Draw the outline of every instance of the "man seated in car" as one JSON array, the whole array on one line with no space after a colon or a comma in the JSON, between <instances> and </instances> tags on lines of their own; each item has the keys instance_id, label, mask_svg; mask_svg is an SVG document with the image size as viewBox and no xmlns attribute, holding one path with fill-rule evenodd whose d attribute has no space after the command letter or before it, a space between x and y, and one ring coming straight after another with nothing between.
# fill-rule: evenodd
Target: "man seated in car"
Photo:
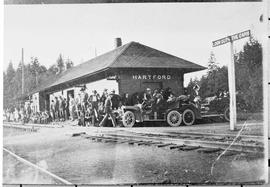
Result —
<instances>
[{"instance_id":1,"label":"man seated in car","mask_svg":"<svg viewBox=\"0 0 270 187\"><path fill-rule=\"evenodd\" d=\"M165 99L163 99L163 94L162 96L161 91L158 90L160 89L155 89L154 92L153 97L154 101L154 105L153 106L154 110L159 110L161 106L163 103L161 102Z\"/></svg>"}]
</instances>

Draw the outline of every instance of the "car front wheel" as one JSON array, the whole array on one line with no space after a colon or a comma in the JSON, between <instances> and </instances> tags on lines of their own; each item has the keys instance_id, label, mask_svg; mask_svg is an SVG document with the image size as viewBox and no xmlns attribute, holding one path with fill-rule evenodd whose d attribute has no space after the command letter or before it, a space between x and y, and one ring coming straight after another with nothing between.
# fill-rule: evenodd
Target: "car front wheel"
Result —
<instances>
[{"instance_id":1,"label":"car front wheel","mask_svg":"<svg viewBox=\"0 0 270 187\"><path fill-rule=\"evenodd\" d=\"M178 111L174 110L170 111L167 115L167 122L170 126L175 127L181 126L180 125L182 121L182 116Z\"/></svg>"},{"instance_id":2,"label":"car front wheel","mask_svg":"<svg viewBox=\"0 0 270 187\"><path fill-rule=\"evenodd\" d=\"M124 127L128 127L130 128L134 126L135 122L135 116L133 112L131 111L126 111L123 116L123 125Z\"/></svg>"}]
</instances>

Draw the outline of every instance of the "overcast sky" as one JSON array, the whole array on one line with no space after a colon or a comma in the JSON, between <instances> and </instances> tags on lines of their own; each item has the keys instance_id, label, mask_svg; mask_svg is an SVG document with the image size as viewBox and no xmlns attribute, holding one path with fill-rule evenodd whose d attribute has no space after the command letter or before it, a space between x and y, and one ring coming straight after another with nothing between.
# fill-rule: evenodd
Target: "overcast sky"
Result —
<instances>
[{"instance_id":1,"label":"overcast sky","mask_svg":"<svg viewBox=\"0 0 270 187\"><path fill-rule=\"evenodd\" d=\"M226 65L230 60L230 48L229 43L212 49L212 41L233 34L250 29L255 37L260 40L261 38L262 24L258 21L262 11L262 2L246 3L240 3L170 3L154 4L150 3L140 4L93 4L45 5L5 5L4 22L4 62L3 66L5 70L11 59L16 69L21 58L21 48L24 48L25 54L25 63L29 62L31 57L38 57L39 61L47 67L55 63L60 53L63 55L64 59L70 58L76 65L92 58L95 57L95 47L98 55L113 49L115 37L121 37L124 44L131 41L135 41L177 56L191 61L206 67L211 51L215 53L217 61L221 65ZM236 41L235 46L236 51L241 50L247 39ZM185 82L187 83L190 77L200 76L203 72L185 75Z\"/></svg>"}]
</instances>

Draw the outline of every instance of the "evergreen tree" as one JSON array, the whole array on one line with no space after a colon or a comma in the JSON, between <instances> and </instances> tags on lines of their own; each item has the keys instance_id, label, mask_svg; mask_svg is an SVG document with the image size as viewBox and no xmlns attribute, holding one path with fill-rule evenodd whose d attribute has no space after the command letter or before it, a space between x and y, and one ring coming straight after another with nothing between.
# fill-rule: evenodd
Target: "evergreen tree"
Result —
<instances>
[{"instance_id":1,"label":"evergreen tree","mask_svg":"<svg viewBox=\"0 0 270 187\"><path fill-rule=\"evenodd\" d=\"M32 57L29 63L24 65L24 93L26 94L32 91L49 83L57 78L59 71L63 72L66 65L68 69L73 66L73 62L68 59L68 61L64 63L61 54L58 59L56 64L52 65L48 70L45 66L40 64L37 57ZM10 61L6 72L3 72L3 81L4 91L3 89L4 95L4 108L13 108L18 102L20 97L22 97L22 66L21 62L16 70L15 70L11 61Z\"/></svg>"},{"instance_id":2,"label":"evergreen tree","mask_svg":"<svg viewBox=\"0 0 270 187\"><path fill-rule=\"evenodd\" d=\"M3 79L4 77L3 84L4 88L3 92L4 96L4 101L3 103L5 108L8 107L12 107L14 96L15 98L16 92L13 91L16 90L14 82L15 73L16 73L13 67L13 65L11 61L10 61L7 69L6 74L5 72Z\"/></svg>"},{"instance_id":3,"label":"evergreen tree","mask_svg":"<svg viewBox=\"0 0 270 187\"><path fill-rule=\"evenodd\" d=\"M60 54L57 60L56 64L58 69L57 74L61 74L65 69L65 65L61 54Z\"/></svg>"},{"instance_id":4,"label":"evergreen tree","mask_svg":"<svg viewBox=\"0 0 270 187\"><path fill-rule=\"evenodd\" d=\"M247 43L245 44L243 50L238 53L235 57L236 88L237 96L237 101L240 105L242 101L245 106L249 106L246 109L251 112L259 111L262 110L263 104L262 68L262 49L261 45L257 40L252 39ZM212 52L209 59L208 68L208 72L206 76L202 76L198 83L200 85L200 89L199 93L202 98L208 97L213 95L219 92L228 92L229 88L228 83L228 69L226 66L218 67L213 53ZM191 78L189 85L195 84Z\"/></svg>"},{"instance_id":5,"label":"evergreen tree","mask_svg":"<svg viewBox=\"0 0 270 187\"><path fill-rule=\"evenodd\" d=\"M31 57L30 68L30 70L32 74L35 78L35 86L37 87L39 83L38 78L40 71L40 65L38 60L37 57Z\"/></svg>"},{"instance_id":6,"label":"evergreen tree","mask_svg":"<svg viewBox=\"0 0 270 187\"><path fill-rule=\"evenodd\" d=\"M253 39L252 39L247 43L245 44L243 49L238 55L235 62L236 70L236 83L237 91L243 94L244 99L249 107L250 112L251 111L255 111L262 110L263 104L263 92L262 69L262 48L261 44L257 41Z\"/></svg>"},{"instance_id":7,"label":"evergreen tree","mask_svg":"<svg viewBox=\"0 0 270 187\"><path fill-rule=\"evenodd\" d=\"M215 56L213 52L211 52L210 55L210 57L208 61L208 73L210 73L216 71L218 67L218 64L217 64Z\"/></svg>"}]
</instances>

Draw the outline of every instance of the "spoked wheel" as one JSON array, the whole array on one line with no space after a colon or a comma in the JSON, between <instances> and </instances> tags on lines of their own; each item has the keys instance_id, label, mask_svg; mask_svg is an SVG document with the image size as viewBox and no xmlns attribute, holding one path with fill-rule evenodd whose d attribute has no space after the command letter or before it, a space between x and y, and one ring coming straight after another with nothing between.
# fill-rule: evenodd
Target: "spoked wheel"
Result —
<instances>
[{"instance_id":1,"label":"spoked wheel","mask_svg":"<svg viewBox=\"0 0 270 187\"><path fill-rule=\"evenodd\" d=\"M134 113L130 111L126 111L123 116L123 125L124 127L128 127L130 128L134 126L135 122L135 117Z\"/></svg>"},{"instance_id":2,"label":"spoked wheel","mask_svg":"<svg viewBox=\"0 0 270 187\"><path fill-rule=\"evenodd\" d=\"M228 106L224 111L224 118L226 121L230 121L230 109Z\"/></svg>"},{"instance_id":3,"label":"spoked wheel","mask_svg":"<svg viewBox=\"0 0 270 187\"><path fill-rule=\"evenodd\" d=\"M183 123L188 126L193 125L195 122L195 115L193 111L194 110L189 109L185 109L187 110L184 110L183 115Z\"/></svg>"},{"instance_id":4,"label":"spoked wheel","mask_svg":"<svg viewBox=\"0 0 270 187\"><path fill-rule=\"evenodd\" d=\"M170 126L175 127L180 126L180 125L182 121L182 115L178 112L179 111L174 110L170 111L167 115L167 122Z\"/></svg>"}]
</instances>

